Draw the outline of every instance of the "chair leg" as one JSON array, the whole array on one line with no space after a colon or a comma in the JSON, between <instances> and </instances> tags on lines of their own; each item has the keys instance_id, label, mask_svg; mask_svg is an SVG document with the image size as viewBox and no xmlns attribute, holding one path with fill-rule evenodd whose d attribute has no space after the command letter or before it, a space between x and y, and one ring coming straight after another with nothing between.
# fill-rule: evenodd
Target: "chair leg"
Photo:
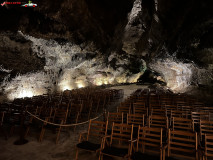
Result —
<instances>
[{"instance_id":1,"label":"chair leg","mask_svg":"<svg viewBox=\"0 0 213 160\"><path fill-rule=\"evenodd\" d=\"M103 160L103 155L104 154L100 153L99 158L99 160Z\"/></svg>"},{"instance_id":2,"label":"chair leg","mask_svg":"<svg viewBox=\"0 0 213 160\"><path fill-rule=\"evenodd\" d=\"M3 130L3 134L4 134L6 140L8 140L8 136L5 130Z\"/></svg>"},{"instance_id":3,"label":"chair leg","mask_svg":"<svg viewBox=\"0 0 213 160\"><path fill-rule=\"evenodd\" d=\"M3 135L4 135L6 140L8 139L8 136L6 132L3 128L4 127L0 126L0 131L2 131Z\"/></svg>"},{"instance_id":4,"label":"chair leg","mask_svg":"<svg viewBox=\"0 0 213 160\"><path fill-rule=\"evenodd\" d=\"M78 148L76 146L76 155L75 160L78 160Z\"/></svg>"},{"instance_id":5,"label":"chair leg","mask_svg":"<svg viewBox=\"0 0 213 160\"><path fill-rule=\"evenodd\" d=\"M58 144L58 140L60 135L61 127L60 125L57 135L56 140L56 144Z\"/></svg>"},{"instance_id":6,"label":"chair leg","mask_svg":"<svg viewBox=\"0 0 213 160\"><path fill-rule=\"evenodd\" d=\"M44 136L45 130L46 129L42 127L41 134L40 132L39 142L42 142Z\"/></svg>"},{"instance_id":7,"label":"chair leg","mask_svg":"<svg viewBox=\"0 0 213 160\"><path fill-rule=\"evenodd\" d=\"M10 136L12 136L14 131L14 126L12 126L10 130Z\"/></svg>"},{"instance_id":8,"label":"chair leg","mask_svg":"<svg viewBox=\"0 0 213 160\"><path fill-rule=\"evenodd\" d=\"M28 126L25 133L25 138L26 138L29 132L30 128L30 126Z\"/></svg>"}]
</instances>

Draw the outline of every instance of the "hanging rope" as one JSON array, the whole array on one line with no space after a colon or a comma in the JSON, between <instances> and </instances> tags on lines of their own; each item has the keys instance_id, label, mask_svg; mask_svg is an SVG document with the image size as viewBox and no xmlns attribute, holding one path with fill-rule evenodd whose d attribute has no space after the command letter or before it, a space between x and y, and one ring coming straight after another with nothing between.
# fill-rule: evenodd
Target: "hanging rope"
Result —
<instances>
[{"instance_id":1,"label":"hanging rope","mask_svg":"<svg viewBox=\"0 0 213 160\"><path fill-rule=\"evenodd\" d=\"M90 120L92 120L92 121L97 119L101 117L103 114L103 113L98 116L94 118L84 122L73 124L58 124L50 122L47 121L40 118L33 114L28 111L26 112L29 114L40 121L44 122L44 123L56 126L65 127L69 127L81 125L88 123Z\"/></svg>"}]
</instances>

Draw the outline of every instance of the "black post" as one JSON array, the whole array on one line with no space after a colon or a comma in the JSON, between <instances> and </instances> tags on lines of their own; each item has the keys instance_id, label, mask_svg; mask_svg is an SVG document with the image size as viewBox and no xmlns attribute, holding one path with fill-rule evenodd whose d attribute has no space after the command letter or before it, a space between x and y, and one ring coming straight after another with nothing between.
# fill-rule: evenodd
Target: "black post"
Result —
<instances>
[{"instance_id":1,"label":"black post","mask_svg":"<svg viewBox=\"0 0 213 160\"><path fill-rule=\"evenodd\" d=\"M22 145L28 143L28 140L24 139L25 138L24 135L24 123L26 111L25 113L23 108L25 107L21 108L21 113L20 117L21 115L20 128L20 138L14 142L14 145Z\"/></svg>"}]
</instances>

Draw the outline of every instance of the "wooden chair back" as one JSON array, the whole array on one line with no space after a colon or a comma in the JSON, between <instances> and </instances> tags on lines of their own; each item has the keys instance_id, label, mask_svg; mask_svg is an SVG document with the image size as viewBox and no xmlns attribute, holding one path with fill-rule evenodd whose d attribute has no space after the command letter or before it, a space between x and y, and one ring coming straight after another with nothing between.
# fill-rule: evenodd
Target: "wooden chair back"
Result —
<instances>
[{"instance_id":1,"label":"wooden chair back","mask_svg":"<svg viewBox=\"0 0 213 160\"><path fill-rule=\"evenodd\" d=\"M121 112L126 113L131 113L131 107L132 103L128 101L125 101L121 103L120 104L117 108L117 112L123 113Z\"/></svg>"},{"instance_id":2,"label":"wooden chair back","mask_svg":"<svg viewBox=\"0 0 213 160\"><path fill-rule=\"evenodd\" d=\"M131 113L131 107L121 106L120 105L117 109L117 112L122 113Z\"/></svg>"},{"instance_id":3,"label":"wooden chair back","mask_svg":"<svg viewBox=\"0 0 213 160\"><path fill-rule=\"evenodd\" d=\"M163 128L157 128L143 127L139 126L138 133L137 143L137 147L136 151L138 152L141 148L143 154L148 152L156 154L160 154L161 158L162 156L162 147L163 147L162 143L163 139Z\"/></svg>"},{"instance_id":4,"label":"wooden chair back","mask_svg":"<svg viewBox=\"0 0 213 160\"><path fill-rule=\"evenodd\" d=\"M210 113L204 112L191 112L191 117L195 124L199 124L200 122L200 120L208 120L206 121L210 120Z\"/></svg>"},{"instance_id":5,"label":"wooden chair back","mask_svg":"<svg viewBox=\"0 0 213 160\"><path fill-rule=\"evenodd\" d=\"M192 120L190 119L185 118L173 117L172 120L172 130L175 130L188 131L194 132L194 124Z\"/></svg>"},{"instance_id":6,"label":"wooden chair back","mask_svg":"<svg viewBox=\"0 0 213 160\"><path fill-rule=\"evenodd\" d=\"M150 117L149 115L148 122L148 126L151 127L161 128L168 129L169 125L168 117L155 115L151 115Z\"/></svg>"},{"instance_id":7,"label":"wooden chair back","mask_svg":"<svg viewBox=\"0 0 213 160\"><path fill-rule=\"evenodd\" d=\"M201 142L205 134L209 135L213 135L213 121L200 120L200 134Z\"/></svg>"},{"instance_id":8,"label":"wooden chair back","mask_svg":"<svg viewBox=\"0 0 213 160\"><path fill-rule=\"evenodd\" d=\"M140 126L138 125L143 126L146 124L144 124L145 122L145 116L140 114L127 114L127 124L129 125L133 124L135 126Z\"/></svg>"},{"instance_id":9,"label":"wooden chair back","mask_svg":"<svg viewBox=\"0 0 213 160\"><path fill-rule=\"evenodd\" d=\"M116 141L120 143L118 144L125 143L123 144L128 143L128 145L131 140L132 142L133 134L133 127L134 127L133 125L123 124L118 124L113 122L112 129L112 131L110 141L110 145L111 147L112 143L115 143L112 141Z\"/></svg>"},{"instance_id":10,"label":"wooden chair back","mask_svg":"<svg viewBox=\"0 0 213 160\"><path fill-rule=\"evenodd\" d=\"M133 104L133 108L137 107L138 108L145 108L146 106L145 107L145 102L136 102L134 103Z\"/></svg>"},{"instance_id":11,"label":"wooden chair back","mask_svg":"<svg viewBox=\"0 0 213 160\"><path fill-rule=\"evenodd\" d=\"M213 157L213 135L211 134L212 135L206 134L205 135L205 143L204 158L205 160L210 159L212 159Z\"/></svg>"},{"instance_id":12,"label":"wooden chair back","mask_svg":"<svg viewBox=\"0 0 213 160\"><path fill-rule=\"evenodd\" d=\"M182 106L178 106L178 109L186 112L190 112L194 109L193 106L188 105L184 105Z\"/></svg>"},{"instance_id":13,"label":"wooden chair back","mask_svg":"<svg viewBox=\"0 0 213 160\"><path fill-rule=\"evenodd\" d=\"M115 113L108 112L107 119L107 120L109 124L109 126L112 126L113 122L120 124L123 124L124 122L123 123L124 119L124 114L119 112Z\"/></svg>"},{"instance_id":14,"label":"wooden chair back","mask_svg":"<svg viewBox=\"0 0 213 160\"><path fill-rule=\"evenodd\" d=\"M54 114L53 121L55 122L59 122L65 124L66 124L68 113L68 108L56 108Z\"/></svg>"},{"instance_id":15,"label":"wooden chair back","mask_svg":"<svg viewBox=\"0 0 213 160\"><path fill-rule=\"evenodd\" d=\"M40 110L39 117L43 119L45 118L49 118L52 117L53 113L53 108L49 107L42 107Z\"/></svg>"},{"instance_id":16,"label":"wooden chair back","mask_svg":"<svg viewBox=\"0 0 213 160\"><path fill-rule=\"evenodd\" d=\"M171 118L175 117L182 118L189 118L190 114L190 112L183 111L179 110L171 110L170 118L171 116Z\"/></svg>"},{"instance_id":17,"label":"wooden chair back","mask_svg":"<svg viewBox=\"0 0 213 160\"><path fill-rule=\"evenodd\" d=\"M198 145L197 132L193 133L189 131L176 131L178 130L171 131L169 128L168 141L168 157L178 157L184 159L190 159L197 160L198 158L198 153L197 151Z\"/></svg>"},{"instance_id":18,"label":"wooden chair back","mask_svg":"<svg viewBox=\"0 0 213 160\"><path fill-rule=\"evenodd\" d=\"M167 116L166 111L165 109L156 109L152 108L151 113L151 115L166 116Z\"/></svg>"},{"instance_id":19,"label":"wooden chair back","mask_svg":"<svg viewBox=\"0 0 213 160\"><path fill-rule=\"evenodd\" d=\"M177 110L177 106L176 105L172 105L171 103L171 105L167 104L163 105L162 104L162 108L166 110L166 114L167 116L171 116L171 111L173 110Z\"/></svg>"},{"instance_id":20,"label":"wooden chair back","mask_svg":"<svg viewBox=\"0 0 213 160\"><path fill-rule=\"evenodd\" d=\"M162 106L159 104L150 103L149 106L150 109L162 109Z\"/></svg>"},{"instance_id":21,"label":"wooden chair back","mask_svg":"<svg viewBox=\"0 0 213 160\"><path fill-rule=\"evenodd\" d=\"M135 106L133 109L133 114L139 114L143 115L148 116L148 108L144 108L138 107Z\"/></svg>"},{"instance_id":22,"label":"wooden chair back","mask_svg":"<svg viewBox=\"0 0 213 160\"><path fill-rule=\"evenodd\" d=\"M102 138L107 135L107 133L108 121L105 122L101 121L94 121L90 120L89 124L87 137L87 141L91 138L93 137L94 139L94 137L100 140Z\"/></svg>"}]
</instances>

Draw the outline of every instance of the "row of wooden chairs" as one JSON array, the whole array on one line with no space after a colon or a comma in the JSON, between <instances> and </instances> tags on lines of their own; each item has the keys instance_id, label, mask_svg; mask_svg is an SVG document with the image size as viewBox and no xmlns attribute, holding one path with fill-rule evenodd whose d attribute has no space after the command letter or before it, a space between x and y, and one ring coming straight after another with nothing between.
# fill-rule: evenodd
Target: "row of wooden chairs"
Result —
<instances>
[{"instance_id":1,"label":"row of wooden chairs","mask_svg":"<svg viewBox=\"0 0 213 160\"><path fill-rule=\"evenodd\" d=\"M145 90L136 90L134 93L118 106L117 113L108 113L106 122L100 122L105 127L101 129L101 133L98 133L100 141L95 143L97 147L94 149L92 144L88 147L83 148L91 151L91 147L97 153L99 153L99 159L103 159L103 155L106 155L114 157L121 157L131 159L146 159L146 153L158 153L157 157L149 154L148 158L155 159L165 159L165 157L178 157L182 159L207 159L208 156L212 156L211 153L213 144L210 139L212 135L213 122L209 121L211 108L199 103L192 98L185 95L178 95L161 91L161 95L154 91L152 92ZM82 148L81 144L86 142L79 138L79 144L77 144L77 150ZM195 130L195 126L199 126L199 130ZM76 159L78 159L78 151L76 154ZM89 130L87 135L89 138ZM140 148L142 152L138 152ZM117 140L117 143L113 142Z\"/></svg>"},{"instance_id":2,"label":"row of wooden chairs","mask_svg":"<svg viewBox=\"0 0 213 160\"><path fill-rule=\"evenodd\" d=\"M21 124L21 117L25 115L25 125L26 129L25 138L30 131L30 128L36 124L40 129L41 127L41 132L39 137L39 141L42 141L47 127L47 123L40 122L35 118L27 113L28 112L36 116L45 121L58 124L77 123L81 122L86 121L92 117L97 116L97 113L106 109L106 106L114 100L121 98L123 95L123 90L98 89L96 88L93 90L85 88L85 89L70 91L67 90L62 93L64 94L58 93L51 95L35 96L31 98L20 99L16 99L11 103L0 104L0 111L5 114L3 118L4 120L4 124L11 125L10 134L11 136L16 126ZM59 137L62 127L53 127L57 129L56 144L58 141Z\"/></svg>"},{"instance_id":3,"label":"row of wooden chairs","mask_svg":"<svg viewBox=\"0 0 213 160\"><path fill-rule=\"evenodd\" d=\"M105 122L101 121L90 121L88 132L80 135L79 142L76 146L77 151L76 154L76 159L78 159L78 155L79 149L81 149L93 152L99 153L99 159L103 159L104 154L105 155L113 157L119 157L138 160L141 159L145 159L148 157L152 159L164 159L167 157L172 157L184 159L194 159L196 160L201 159L205 159L208 157L213 157L211 153L213 148L212 145L213 136L205 134L205 147L203 148L199 147L198 142L198 136L196 132L173 130L169 129L167 133L168 137L169 138L165 139L163 128L145 127L138 126L135 131L135 125L113 123L111 129L112 131L110 135L107 135L108 121ZM136 137L134 137L134 132L138 133Z\"/></svg>"}]
</instances>

